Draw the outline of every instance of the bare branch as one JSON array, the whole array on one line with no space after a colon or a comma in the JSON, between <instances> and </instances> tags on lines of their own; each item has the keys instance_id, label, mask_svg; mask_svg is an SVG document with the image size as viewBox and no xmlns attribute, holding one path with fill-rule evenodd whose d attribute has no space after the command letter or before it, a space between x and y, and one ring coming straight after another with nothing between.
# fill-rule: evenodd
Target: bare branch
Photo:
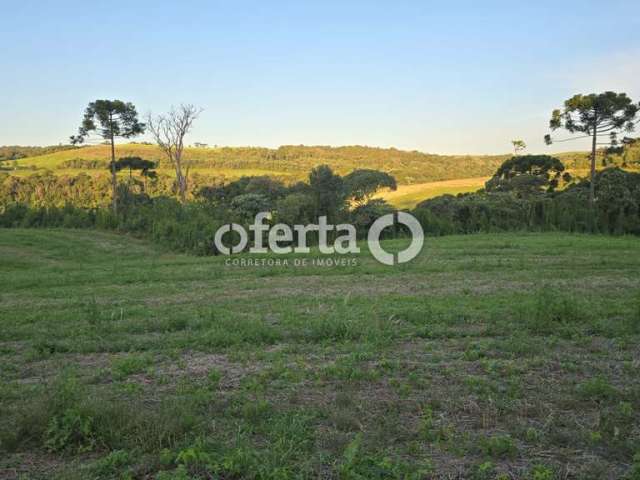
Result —
<instances>
[{"instance_id":1,"label":"bare branch","mask_svg":"<svg viewBox=\"0 0 640 480\"><path fill-rule=\"evenodd\" d=\"M172 107L167 114L154 116L149 114L147 120L148 127L155 141L163 151L176 170L176 181L180 198L184 202L186 198L187 176L182 174L182 157L184 146L184 138L190 131L194 122L203 110L191 104L182 104L177 108Z\"/></svg>"}]
</instances>

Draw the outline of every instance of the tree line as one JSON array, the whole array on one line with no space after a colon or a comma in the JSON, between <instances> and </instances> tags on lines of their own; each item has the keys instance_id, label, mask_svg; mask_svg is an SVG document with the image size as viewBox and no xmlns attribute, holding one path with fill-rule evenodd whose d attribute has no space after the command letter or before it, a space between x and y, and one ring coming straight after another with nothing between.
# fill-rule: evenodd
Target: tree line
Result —
<instances>
[{"instance_id":1,"label":"tree line","mask_svg":"<svg viewBox=\"0 0 640 480\"><path fill-rule=\"evenodd\" d=\"M32 146L0 146L0 161L8 161L31 157L33 156L44 155L61 151L78 148L72 145L59 145L57 146L48 146L44 147Z\"/></svg>"}]
</instances>

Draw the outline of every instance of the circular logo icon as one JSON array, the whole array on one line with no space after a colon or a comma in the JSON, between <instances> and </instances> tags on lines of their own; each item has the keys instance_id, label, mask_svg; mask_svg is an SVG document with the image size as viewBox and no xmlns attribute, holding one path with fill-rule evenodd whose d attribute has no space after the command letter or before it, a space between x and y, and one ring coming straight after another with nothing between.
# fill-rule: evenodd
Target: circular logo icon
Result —
<instances>
[{"instance_id":1,"label":"circular logo icon","mask_svg":"<svg viewBox=\"0 0 640 480\"><path fill-rule=\"evenodd\" d=\"M375 221L369 230L367 240L369 249L374 257L381 263L388 265L393 265L397 263L404 263L408 262L414 258L421 252L424 242L424 232L418 220L411 214L404 212L397 212L382 216ZM380 244L380 235L384 229L396 223L404 224L410 231L412 238L410 245L406 249L394 254L388 252L383 249Z\"/></svg>"},{"instance_id":2,"label":"circular logo icon","mask_svg":"<svg viewBox=\"0 0 640 480\"><path fill-rule=\"evenodd\" d=\"M214 244L220 253L227 255L239 253L243 251L248 242L248 238L246 230L241 225L234 223L220 228L216 231L214 238ZM238 233L240 238L239 243L230 249L224 245L223 240L224 233L234 231Z\"/></svg>"}]
</instances>

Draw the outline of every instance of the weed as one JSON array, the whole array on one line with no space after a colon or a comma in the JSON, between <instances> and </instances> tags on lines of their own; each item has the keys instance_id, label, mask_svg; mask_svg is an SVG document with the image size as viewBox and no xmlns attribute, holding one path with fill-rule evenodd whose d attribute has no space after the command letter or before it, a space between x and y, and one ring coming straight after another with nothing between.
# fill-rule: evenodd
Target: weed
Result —
<instances>
[{"instance_id":1,"label":"weed","mask_svg":"<svg viewBox=\"0 0 640 480\"><path fill-rule=\"evenodd\" d=\"M545 287L536 293L532 311L527 309L527 324L530 331L535 334L561 334L564 336L572 334L578 323L586 317L585 313L581 311L578 304L575 299L565 294L552 290L552 287Z\"/></svg>"},{"instance_id":2,"label":"weed","mask_svg":"<svg viewBox=\"0 0 640 480\"><path fill-rule=\"evenodd\" d=\"M54 451L74 450L75 452L80 453L91 451L96 447L96 436L94 420L87 412L84 412L78 408L69 408L59 415L53 417L49 423L46 432L46 438L45 445L49 450Z\"/></svg>"},{"instance_id":3,"label":"weed","mask_svg":"<svg viewBox=\"0 0 640 480\"><path fill-rule=\"evenodd\" d=\"M552 480L556 477L552 469L543 465L535 465L531 471L529 477L532 480Z\"/></svg>"},{"instance_id":4,"label":"weed","mask_svg":"<svg viewBox=\"0 0 640 480\"><path fill-rule=\"evenodd\" d=\"M133 462L133 456L128 451L122 450L115 450L100 459L94 464L93 469L98 475L105 477L111 477L115 475Z\"/></svg>"},{"instance_id":5,"label":"weed","mask_svg":"<svg viewBox=\"0 0 640 480\"><path fill-rule=\"evenodd\" d=\"M112 373L115 379L121 380L130 375L140 372L153 363L153 359L150 355L144 354L138 355L130 354L124 357L115 359L111 364Z\"/></svg>"},{"instance_id":6,"label":"weed","mask_svg":"<svg viewBox=\"0 0 640 480\"><path fill-rule=\"evenodd\" d=\"M271 404L266 400L258 400L256 401L247 401L241 408L241 414L243 419L252 425L258 425L267 419L272 410Z\"/></svg>"},{"instance_id":7,"label":"weed","mask_svg":"<svg viewBox=\"0 0 640 480\"><path fill-rule=\"evenodd\" d=\"M582 398L586 400L606 401L611 400L617 397L618 393L617 389L610 384L604 377L595 377L579 384L576 388L578 395Z\"/></svg>"},{"instance_id":8,"label":"weed","mask_svg":"<svg viewBox=\"0 0 640 480\"><path fill-rule=\"evenodd\" d=\"M429 405L423 408L419 426L419 432L421 437L428 442L446 442L452 440L454 435L454 431L451 425L443 422L438 423L434 418L434 414L432 409Z\"/></svg>"},{"instance_id":9,"label":"weed","mask_svg":"<svg viewBox=\"0 0 640 480\"><path fill-rule=\"evenodd\" d=\"M517 446L512 438L507 435L500 435L487 438L481 438L479 444L482 452L486 455L497 458L515 457L518 452Z\"/></svg>"},{"instance_id":10,"label":"weed","mask_svg":"<svg viewBox=\"0 0 640 480\"><path fill-rule=\"evenodd\" d=\"M476 466L471 476L472 480L490 480L494 478L495 474L495 465L490 461L486 461Z\"/></svg>"},{"instance_id":11,"label":"weed","mask_svg":"<svg viewBox=\"0 0 640 480\"><path fill-rule=\"evenodd\" d=\"M221 381L223 377L222 372L214 368L213 368L208 371L207 376L208 385L210 389L214 390L218 389L220 382Z\"/></svg>"},{"instance_id":12,"label":"weed","mask_svg":"<svg viewBox=\"0 0 640 480\"><path fill-rule=\"evenodd\" d=\"M199 439L193 446L183 449L177 454L175 462L180 465L193 468L201 468L212 463L212 457L206 450L202 441Z\"/></svg>"},{"instance_id":13,"label":"weed","mask_svg":"<svg viewBox=\"0 0 640 480\"><path fill-rule=\"evenodd\" d=\"M176 469L169 471L162 471L157 474L156 480L193 480L194 477L192 477L187 469L184 465L179 465Z\"/></svg>"},{"instance_id":14,"label":"weed","mask_svg":"<svg viewBox=\"0 0 640 480\"><path fill-rule=\"evenodd\" d=\"M378 480L391 479L416 480L423 478L432 473L430 465L421 464L409 465L401 461L392 458L388 456L380 456L363 453L363 438L361 434L357 434L344 450L342 461L338 469L340 474L340 478L346 480L356 480L367 479Z\"/></svg>"}]
</instances>

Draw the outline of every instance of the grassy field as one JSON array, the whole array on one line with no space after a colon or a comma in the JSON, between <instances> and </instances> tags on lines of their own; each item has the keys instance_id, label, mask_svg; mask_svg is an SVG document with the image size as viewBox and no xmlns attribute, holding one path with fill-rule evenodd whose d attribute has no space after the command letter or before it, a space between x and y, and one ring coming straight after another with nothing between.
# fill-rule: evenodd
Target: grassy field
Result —
<instances>
[{"instance_id":1,"label":"grassy field","mask_svg":"<svg viewBox=\"0 0 640 480\"><path fill-rule=\"evenodd\" d=\"M476 178L471 178L441 181L410 185L399 185L396 191L388 191L382 192L376 195L377 198L382 198L397 208L402 209L409 209L413 208L422 201L428 199L445 194L450 194L454 195L462 193L474 192L484 187L485 183L491 177L478 177Z\"/></svg>"},{"instance_id":2,"label":"grassy field","mask_svg":"<svg viewBox=\"0 0 640 480\"><path fill-rule=\"evenodd\" d=\"M472 479L611 479L640 473L640 460L633 458L639 447L640 244L637 239L559 234L517 234L458 236L428 239L422 255L409 264L385 268L363 251L350 266L313 265L319 255L285 257L290 265L252 266L226 265L226 257L198 258L168 253L135 239L92 231L0 230L0 478L61 479L316 478L365 479L409 478ZM389 241L387 248L401 248L400 241ZM306 257L309 266L293 266Z\"/></svg>"}]
</instances>

